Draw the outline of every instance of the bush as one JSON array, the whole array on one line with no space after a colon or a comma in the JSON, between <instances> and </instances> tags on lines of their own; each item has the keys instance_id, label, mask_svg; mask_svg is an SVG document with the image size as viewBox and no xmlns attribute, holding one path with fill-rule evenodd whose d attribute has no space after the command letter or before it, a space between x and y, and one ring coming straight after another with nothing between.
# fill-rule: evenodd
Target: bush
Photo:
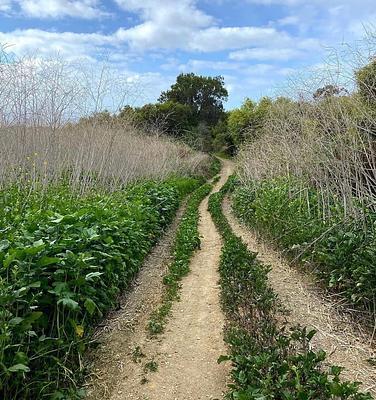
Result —
<instances>
[{"instance_id":1,"label":"bush","mask_svg":"<svg viewBox=\"0 0 376 400\"><path fill-rule=\"evenodd\" d=\"M361 221L352 217L344 218L344 211L340 203L333 197L330 202L330 215L324 220L319 205L320 200L315 190L305 187L297 181L282 179L277 179L262 182L256 186L240 187L236 189L233 198L233 208L238 217L246 223L275 241L284 249L291 258L298 259L302 262L315 265L315 271L327 286L346 296L349 301L374 312L374 300L376 296L376 269L372 267L376 262L376 216L370 210Z\"/></svg>"},{"instance_id":2,"label":"bush","mask_svg":"<svg viewBox=\"0 0 376 400\"><path fill-rule=\"evenodd\" d=\"M233 380L227 398L236 400L269 399L291 400L296 399L318 400L337 399L370 400L372 396L358 392L358 383L340 381L341 368L333 366L327 371L322 370L322 364L325 359L325 352L321 351L315 352L310 349L309 343L315 332L305 328L297 327L288 332L278 326L277 319L279 306L277 297L267 283L268 268L258 261L255 254L249 251L241 239L234 234L222 211L222 200L228 190L233 187L234 181L229 181L221 191L212 195L209 200L209 209L216 225L223 237L224 243L220 263L220 281L222 297L222 303L228 319L226 338L231 350L230 356L221 357L219 361L231 360L233 368L232 373Z\"/></svg>"},{"instance_id":3,"label":"bush","mask_svg":"<svg viewBox=\"0 0 376 400\"><path fill-rule=\"evenodd\" d=\"M369 106L376 106L376 61L374 58L372 61L355 72L357 85L358 85L359 94L364 102Z\"/></svg>"},{"instance_id":4,"label":"bush","mask_svg":"<svg viewBox=\"0 0 376 400\"><path fill-rule=\"evenodd\" d=\"M76 197L66 186L50 187L46 193L36 192L25 193L14 188L0 194L2 204L0 218L2 229L0 235L0 342L0 397L5 399L32 398L76 398L79 394L74 385L81 379L80 358L87 347L94 327L107 311L114 306L118 295L128 285L139 269L145 256L174 215L181 197L196 188L197 180L176 178L169 181L140 183L121 191L108 194L93 193L84 197ZM28 202L24 203L25 196L29 196Z\"/></svg>"}]
</instances>

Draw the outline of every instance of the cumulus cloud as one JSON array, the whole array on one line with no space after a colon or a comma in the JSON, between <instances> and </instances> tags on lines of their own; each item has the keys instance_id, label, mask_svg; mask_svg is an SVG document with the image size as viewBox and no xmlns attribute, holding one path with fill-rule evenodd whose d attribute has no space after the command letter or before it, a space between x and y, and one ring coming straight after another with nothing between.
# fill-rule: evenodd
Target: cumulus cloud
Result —
<instances>
[{"instance_id":1,"label":"cumulus cloud","mask_svg":"<svg viewBox=\"0 0 376 400\"><path fill-rule=\"evenodd\" d=\"M195 31L208 27L215 23L214 18L199 10L191 0L182 0L178 2L170 0L166 0L162 2L153 0L146 0L142 2L135 0L117 0L118 5L127 11L138 13L143 22L129 29L119 29L118 36L121 40L129 42L131 47L136 50L143 50L153 48L173 49L178 48L187 48L192 39L192 36Z\"/></svg>"},{"instance_id":2,"label":"cumulus cloud","mask_svg":"<svg viewBox=\"0 0 376 400\"><path fill-rule=\"evenodd\" d=\"M25 54L38 54L46 56L59 53L58 54L65 58L70 59L89 55L96 51L100 46L107 47L116 44L116 38L96 33L84 33L62 32L50 32L38 29L27 29L25 30L17 30L10 32L0 32L0 42L9 45L9 50L17 55L21 56Z\"/></svg>"},{"instance_id":3,"label":"cumulus cloud","mask_svg":"<svg viewBox=\"0 0 376 400\"><path fill-rule=\"evenodd\" d=\"M116 19L106 18L105 33L58 32L40 29L21 29L0 33L0 43L14 45L9 49L18 55L34 53L46 56L57 53L63 58L71 60L85 58L95 64L99 60L105 58L118 69L127 70L136 61L142 64L142 69L149 68L153 71L165 71L156 75L150 74L150 80L156 79L162 84L158 89L165 89L168 82L172 82L177 72L184 71L194 71L202 73L223 74L230 80L230 86L244 92L253 90L251 85L266 87L272 84L271 79L280 79L291 72L295 66L317 62L323 49L319 43L331 45L344 37L343 31L355 36L362 30L361 22L375 17L374 0L331 0L328 5L328 0L279 0L218 0L223 7L231 7L235 1L251 10L250 4L264 5L266 10L274 6L273 20L264 19L268 14L262 15L263 22L252 26L238 26L236 22L231 26L226 18L226 24L209 14L209 8L201 9L199 0L113 0L111 7L118 6ZM43 19L77 18L94 19L109 15L109 1L101 0L0 0L0 13ZM139 79L137 74L133 73L129 77L133 82ZM67 25L54 22L58 29ZM140 79L147 80L147 75L141 74ZM206 0L207 5L212 5L214 0ZM101 29L95 20L94 29Z\"/></svg>"},{"instance_id":4,"label":"cumulus cloud","mask_svg":"<svg viewBox=\"0 0 376 400\"><path fill-rule=\"evenodd\" d=\"M13 9L17 6L22 14L28 17L38 18L42 19L51 18L76 17L87 19L93 19L108 15L101 7L98 0L0 0L0 11L10 11L17 12Z\"/></svg>"},{"instance_id":5,"label":"cumulus cloud","mask_svg":"<svg viewBox=\"0 0 376 400\"><path fill-rule=\"evenodd\" d=\"M143 1L135 0L116 0L116 3L124 10L138 13L144 21L152 21L163 26L164 23L176 27L204 27L214 23L214 18L200 10L196 6L194 1L188 0L182 0L178 1L172 0L166 0L162 1L158 0L147 0Z\"/></svg>"},{"instance_id":6,"label":"cumulus cloud","mask_svg":"<svg viewBox=\"0 0 376 400\"><path fill-rule=\"evenodd\" d=\"M178 2L171 0L166 0L162 2L154 0L148 0L141 2L137 0L117 0L118 5L127 11L134 12L139 15L143 22L129 29L119 29L118 36L121 40L129 42L131 48L135 50L160 49L181 49L189 51L195 51L210 52L242 48L252 45L263 44L281 37L282 33L270 27L219 27L216 20L211 16L198 9L194 1L188 0L182 0Z\"/></svg>"},{"instance_id":7,"label":"cumulus cloud","mask_svg":"<svg viewBox=\"0 0 376 400\"><path fill-rule=\"evenodd\" d=\"M240 72L244 66L240 64L232 62L226 61L209 61L205 60L191 59L187 63L178 65L178 69L183 72L193 71L194 72L201 72L209 70L214 71L235 71Z\"/></svg>"},{"instance_id":8,"label":"cumulus cloud","mask_svg":"<svg viewBox=\"0 0 376 400\"><path fill-rule=\"evenodd\" d=\"M291 50L285 50L278 55L276 51L270 50L262 50L263 47L268 48L273 44L278 43L279 47L292 40L288 34L272 26L245 26L221 27L213 17L198 9L196 3L192 0L166 0L162 2L154 0L116 0L118 6L127 12L136 14L142 20L133 27L127 28L121 27L111 34L106 35L98 34L76 34L67 32L55 33L34 29L14 31L8 35L19 49L33 51L37 48L42 48L45 40L45 48L60 52L77 54L77 45L81 45L83 50L103 44L125 46L133 52L141 53L148 50L184 50L190 52L217 52L253 48L242 53L235 53L231 54L231 59L254 59L265 60L270 59L273 55L278 59L285 59L298 53ZM99 0L13 0L18 2L23 12L31 16L43 18L51 17L56 18L66 15L94 18L101 13Z\"/></svg>"},{"instance_id":9,"label":"cumulus cloud","mask_svg":"<svg viewBox=\"0 0 376 400\"><path fill-rule=\"evenodd\" d=\"M280 19L277 21L278 25L283 26L295 25L299 25L300 23L300 18L296 15L290 15Z\"/></svg>"},{"instance_id":10,"label":"cumulus cloud","mask_svg":"<svg viewBox=\"0 0 376 400\"><path fill-rule=\"evenodd\" d=\"M119 29L113 33L108 35L97 33L53 32L37 29L16 30L8 33L0 33L0 43L7 43L13 45L13 49L18 55L27 52L42 52L46 54L53 52L72 57L93 52L99 47L112 46L119 47L129 46L133 51L140 52L150 49L169 50L180 49L197 52L212 52L242 48L252 45L263 46L269 41L281 40L281 34L271 28L254 28L250 27L234 28L224 28L214 27L196 31L188 30L182 35L174 35L168 30L154 35L154 26L144 23L141 28ZM189 34L189 41L185 40Z\"/></svg>"},{"instance_id":11,"label":"cumulus cloud","mask_svg":"<svg viewBox=\"0 0 376 400\"><path fill-rule=\"evenodd\" d=\"M264 46L253 47L229 52L229 60L240 61L260 61L283 62L288 62L299 59L309 58L309 55L313 52L316 54L320 54L323 50L320 40L312 38L303 39L299 37L299 39L286 35L283 37L280 36L277 41L271 41Z\"/></svg>"},{"instance_id":12,"label":"cumulus cloud","mask_svg":"<svg viewBox=\"0 0 376 400\"><path fill-rule=\"evenodd\" d=\"M307 1L305 0L247 0L248 3L264 5L276 5L289 6L293 6L301 4ZM311 1L316 1L314 0L313 0Z\"/></svg>"}]
</instances>

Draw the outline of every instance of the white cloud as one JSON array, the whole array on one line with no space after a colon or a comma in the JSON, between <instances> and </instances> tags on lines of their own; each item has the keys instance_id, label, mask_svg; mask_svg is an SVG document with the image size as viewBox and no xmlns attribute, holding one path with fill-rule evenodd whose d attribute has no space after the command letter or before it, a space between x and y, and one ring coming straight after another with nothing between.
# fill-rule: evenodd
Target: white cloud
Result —
<instances>
[{"instance_id":1,"label":"white cloud","mask_svg":"<svg viewBox=\"0 0 376 400\"><path fill-rule=\"evenodd\" d=\"M237 79L242 82L249 79L258 79L268 80L271 85L274 78L279 76L284 77L296 71L292 68L286 67L282 67L273 64L261 63L250 65L247 63L223 61L211 61L192 59L185 64L181 64L178 66L178 70L184 72L189 72L187 71L203 74L208 73L208 71L222 71L226 71L236 73L238 77Z\"/></svg>"},{"instance_id":2,"label":"white cloud","mask_svg":"<svg viewBox=\"0 0 376 400\"><path fill-rule=\"evenodd\" d=\"M283 26L287 26L291 25L291 26L300 24L300 20L299 16L295 15L290 15L280 19L277 21L278 25Z\"/></svg>"},{"instance_id":3,"label":"white cloud","mask_svg":"<svg viewBox=\"0 0 376 400\"><path fill-rule=\"evenodd\" d=\"M12 0L0 0L0 12L9 12L11 10L12 6Z\"/></svg>"},{"instance_id":4,"label":"white cloud","mask_svg":"<svg viewBox=\"0 0 376 400\"><path fill-rule=\"evenodd\" d=\"M322 52L323 48L321 42L317 39L309 38L305 39L292 37L287 35L283 36L279 35L278 41L270 41L267 45L238 50L229 53L229 59L237 61L250 61L254 60L261 61L281 61L286 62L298 59L302 59L312 53L318 54Z\"/></svg>"},{"instance_id":5,"label":"white cloud","mask_svg":"<svg viewBox=\"0 0 376 400\"><path fill-rule=\"evenodd\" d=\"M177 66L180 71L185 72L189 71L198 72L202 72L207 70L222 71L227 70L231 71L231 70L240 72L240 71L243 66L237 63L226 61L211 61L192 59L194 60L190 60L185 64L181 64Z\"/></svg>"},{"instance_id":6,"label":"white cloud","mask_svg":"<svg viewBox=\"0 0 376 400\"><path fill-rule=\"evenodd\" d=\"M147 61L152 65L151 70L162 69L166 73L148 74L129 73L130 83L153 81L153 93L165 89L179 71L189 71L214 74L228 74L229 84L235 91L251 93L259 88L269 87L293 71L292 66L316 62L323 50L319 38L327 45L332 45L343 38L342 32L359 32L365 15L372 19L376 15L370 11L375 0L333 0L328 7L328 0L313 0L308 4L306 0L233 0L242 4L246 2L268 6L278 5L287 6L281 11L278 7L278 19L259 26L223 26L220 21L199 8L197 0L113 0L119 5L119 19L132 23L131 27L122 27L109 34L95 33L54 32L39 29L18 29L12 32L0 33L0 43L14 44L11 50L17 54L36 53L46 56L56 53L67 59L85 58L94 64L104 55L115 68L128 71L130 63L136 60L145 67ZM0 0L0 13L19 13L36 18L60 18L67 17L94 18L105 15L106 0ZM214 53L219 53L214 56L200 57L200 53ZM193 59L186 62L187 52ZM186 52L183 58L179 50ZM228 54L221 57L222 52ZM212 0L206 2L210 5Z\"/></svg>"},{"instance_id":7,"label":"white cloud","mask_svg":"<svg viewBox=\"0 0 376 400\"><path fill-rule=\"evenodd\" d=\"M100 8L99 0L0 0L0 12L4 11L16 13L15 6L19 6L19 12L28 17L38 18L42 19L51 18L76 17L86 19L95 19L109 14L105 12Z\"/></svg>"},{"instance_id":8,"label":"white cloud","mask_svg":"<svg viewBox=\"0 0 376 400\"><path fill-rule=\"evenodd\" d=\"M96 33L50 32L38 29L27 29L25 30L16 30L8 33L0 32L0 42L9 45L9 50L19 56L26 54L38 54L46 56L58 53L64 58L71 59L89 55L96 51L101 46L106 47L116 44L116 38Z\"/></svg>"},{"instance_id":9,"label":"white cloud","mask_svg":"<svg viewBox=\"0 0 376 400\"><path fill-rule=\"evenodd\" d=\"M239 61L252 60L260 60L283 61L287 61L302 56L302 54L299 50L292 48L251 48L253 49L248 49L232 52L229 54L229 58L233 60Z\"/></svg>"},{"instance_id":10,"label":"white cloud","mask_svg":"<svg viewBox=\"0 0 376 400\"><path fill-rule=\"evenodd\" d=\"M124 10L137 13L143 21L143 22L129 29L119 29L118 36L121 40L129 42L132 49L138 50L142 50L154 48L170 49L181 48L187 48L194 32L203 28L210 26L215 23L214 18L197 9L194 3L189 0L182 0L178 2L170 0L159 1L147 0L141 2L137 0L117 0L117 2Z\"/></svg>"},{"instance_id":11,"label":"white cloud","mask_svg":"<svg viewBox=\"0 0 376 400\"><path fill-rule=\"evenodd\" d=\"M196 51L209 52L243 48L252 45L261 45L285 35L269 27L218 27L214 18L206 14L197 8L194 1L188 0L182 0L178 2L171 0L166 0L162 2L154 0L146 0L142 2L135 0L117 0L117 2L124 10L137 13L144 22L128 29L120 29L117 34L120 39L129 43L132 49L136 50L159 49L181 49L189 51Z\"/></svg>"},{"instance_id":12,"label":"white cloud","mask_svg":"<svg viewBox=\"0 0 376 400\"><path fill-rule=\"evenodd\" d=\"M289 6L293 6L304 3L307 0L246 0L249 2L248 3L264 5L276 5ZM312 0L314 1L316 0Z\"/></svg>"},{"instance_id":13,"label":"white cloud","mask_svg":"<svg viewBox=\"0 0 376 400\"><path fill-rule=\"evenodd\" d=\"M181 0L177 1L173 0L146 0L142 1L138 0L116 0L117 4L126 11L135 12L139 14L144 21L152 21L163 26L164 23L176 27L204 27L213 23L215 19L211 16L206 14L197 8L194 1L188 0Z\"/></svg>"},{"instance_id":14,"label":"white cloud","mask_svg":"<svg viewBox=\"0 0 376 400\"><path fill-rule=\"evenodd\" d=\"M193 29L189 26L183 26L159 25L152 21L148 21L129 29L120 29L117 34L120 40L128 42L133 50L162 49L182 49L188 51L213 52L243 48L249 46L264 45L271 41L280 40L287 37L285 33L277 32L274 28L254 27L212 27L201 29Z\"/></svg>"},{"instance_id":15,"label":"white cloud","mask_svg":"<svg viewBox=\"0 0 376 400\"><path fill-rule=\"evenodd\" d=\"M277 32L274 28L256 27L213 27L194 33L192 42L189 44L189 48L193 50L206 51L221 51L231 49L238 49L250 46L265 45L271 41L281 40L287 36L283 32Z\"/></svg>"},{"instance_id":16,"label":"white cloud","mask_svg":"<svg viewBox=\"0 0 376 400\"><path fill-rule=\"evenodd\" d=\"M231 53L231 59L238 60L268 60L273 58L281 60L298 55L299 51L290 49L292 40L288 34L273 27L253 26L235 27L221 27L217 25L217 21L211 16L198 9L193 0L166 0L162 2L154 0L115 0L127 12L136 13L141 20L139 24L129 28L120 28L112 34L82 34L66 32L59 33L44 31L37 29L17 30L3 36L2 41L13 43L17 46L17 52L38 50L44 52L52 51L75 55L80 52L85 54L99 46L121 46L124 50L129 49L133 53L141 54L148 50L165 50L170 51L178 49L193 52L217 52L231 50L252 49ZM101 13L99 0L17 0L23 12L31 16L43 18L51 17L56 18L66 15L94 18ZM274 50L276 46L283 47L281 53Z\"/></svg>"}]
</instances>

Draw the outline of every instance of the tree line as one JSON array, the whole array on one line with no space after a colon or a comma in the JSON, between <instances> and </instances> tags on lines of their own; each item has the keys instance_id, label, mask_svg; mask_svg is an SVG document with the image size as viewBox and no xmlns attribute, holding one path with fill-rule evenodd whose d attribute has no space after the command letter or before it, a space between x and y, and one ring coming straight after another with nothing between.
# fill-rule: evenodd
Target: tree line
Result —
<instances>
[{"instance_id":1,"label":"tree line","mask_svg":"<svg viewBox=\"0 0 376 400\"><path fill-rule=\"evenodd\" d=\"M330 84L316 90L312 95L312 100L295 100L285 97L279 97L275 99L264 97L257 101L246 98L241 106L232 110L226 111L223 104L229 99L223 76L207 77L192 73L180 74L173 85L167 90L162 92L157 102L143 105L139 107L125 106L117 114L113 115L107 111L96 114L89 118L95 118L102 122L108 122L113 119L130 121L138 127L149 132L154 131L183 141L192 147L205 152L222 151L230 155L235 155L243 143L257 138L261 135L265 119L271 111L282 104L289 104L297 106L308 103L312 106L327 101L336 101L345 102L356 96L362 100L366 108L372 107L376 94L376 61L372 60L369 64L355 72L357 87L356 92L351 94L343 87Z\"/></svg>"}]
</instances>

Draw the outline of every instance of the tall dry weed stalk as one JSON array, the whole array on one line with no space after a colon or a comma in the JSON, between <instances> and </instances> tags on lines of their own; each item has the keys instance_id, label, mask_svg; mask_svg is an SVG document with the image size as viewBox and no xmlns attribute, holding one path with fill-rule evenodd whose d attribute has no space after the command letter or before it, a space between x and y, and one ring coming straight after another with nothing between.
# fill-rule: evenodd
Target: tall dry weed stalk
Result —
<instances>
[{"instance_id":1,"label":"tall dry weed stalk","mask_svg":"<svg viewBox=\"0 0 376 400\"><path fill-rule=\"evenodd\" d=\"M257 139L245 145L239 155L242 179L247 182L251 181L255 182L280 177L292 178L302 185L302 197L306 187L316 188L321 199L322 214L324 219L330 216L330 199L336 198L343 206L345 217L349 215L363 215L369 208L376 210L376 108L365 103L357 88L361 82L357 81L354 71L371 62L376 53L376 36L368 34L366 39L355 47L343 46L340 51L332 52L327 64L321 69L316 71L308 78L298 77L290 80L286 96L282 96L274 101ZM335 94L313 97L314 91L320 87L333 87L339 89ZM375 86L368 91L372 97L369 102L376 106L376 95Z\"/></svg>"},{"instance_id":2,"label":"tall dry weed stalk","mask_svg":"<svg viewBox=\"0 0 376 400\"><path fill-rule=\"evenodd\" d=\"M95 185L104 185L111 189L141 178L163 178L172 173L194 173L205 164L207 156L191 151L188 147L157 135L138 131L133 125L132 121L111 119L107 122L94 118L82 118L97 114L107 108L116 111L121 107L134 88L130 88L126 78L113 73L108 67L102 67L97 70L91 69L81 63L70 63L57 59L42 59L35 57L27 57L15 61L4 53L0 59L0 188L15 182L21 185L35 187L59 180L63 176L73 185L83 191Z\"/></svg>"}]
</instances>

